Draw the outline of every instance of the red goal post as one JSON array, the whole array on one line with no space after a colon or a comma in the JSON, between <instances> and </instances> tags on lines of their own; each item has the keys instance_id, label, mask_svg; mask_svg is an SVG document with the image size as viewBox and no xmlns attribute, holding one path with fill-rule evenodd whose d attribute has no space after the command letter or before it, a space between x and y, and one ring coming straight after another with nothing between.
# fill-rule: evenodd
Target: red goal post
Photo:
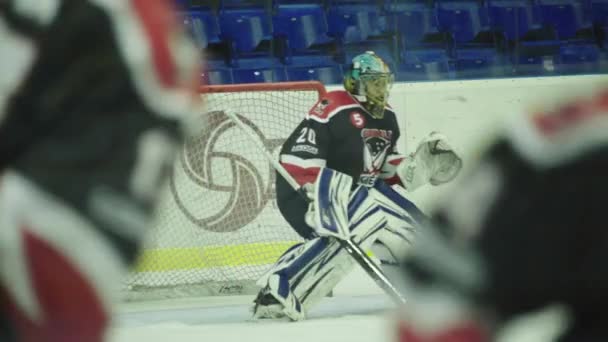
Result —
<instances>
[{"instance_id":1,"label":"red goal post","mask_svg":"<svg viewBox=\"0 0 608 342\"><path fill-rule=\"evenodd\" d=\"M297 82L262 83L242 84L214 85L202 85L199 89L200 94L219 93L242 92L258 92L277 91L281 92L288 91L316 91L320 99L326 92L325 86L321 83L317 81L299 81Z\"/></svg>"},{"instance_id":2,"label":"red goal post","mask_svg":"<svg viewBox=\"0 0 608 342\"><path fill-rule=\"evenodd\" d=\"M194 136L188 138L177 159L167 186L163 189L155 221L136 269L127 280L128 299L166 298L207 295L252 293L258 290L255 282L282 253L300 239L278 212L274 192L275 173L263 152L223 112L227 110L234 111L267 149L277 156L283 142L305 117L307 112L327 91L319 81L200 86L200 92L205 101L205 112L201 114L201 125Z\"/></svg>"}]
</instances>

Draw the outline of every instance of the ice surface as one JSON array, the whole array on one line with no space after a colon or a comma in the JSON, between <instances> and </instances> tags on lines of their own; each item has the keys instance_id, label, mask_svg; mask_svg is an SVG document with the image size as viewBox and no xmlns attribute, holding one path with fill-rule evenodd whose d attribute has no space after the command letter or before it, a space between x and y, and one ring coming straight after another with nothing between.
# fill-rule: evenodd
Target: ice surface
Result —
<instances>
[{"instance_id":1,"label":"ice surface","mask_svg":"<svg viewBox=\"0 0 608 342\"><path fill-rule=\"evenodd\" d=\"M334 292L335 296L324 300L309 313L309 320L295 323L275 320L251 321L249 310L252 296L210 297L120 304L114 326L109 337L109 342L132 342L136 341L157 342L165 341L176 342L284 342L397 342L395 336L393 304L369 278L357 267L349 276L340 283ZM549 342L563 324L563 314L558 310L551 310L517 322L499 338L497 342Z\"/></svg>"}]
</instances>

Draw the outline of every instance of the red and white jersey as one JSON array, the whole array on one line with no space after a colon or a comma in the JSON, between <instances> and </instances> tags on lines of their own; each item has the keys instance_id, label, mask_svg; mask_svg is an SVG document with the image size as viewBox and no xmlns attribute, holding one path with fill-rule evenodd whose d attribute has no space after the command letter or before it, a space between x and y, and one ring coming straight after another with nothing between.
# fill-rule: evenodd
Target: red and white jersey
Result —
<instances>
[{"instance_id":1,"label":"red and white jersey","mask_svg":"<svg viewBox=\"0 0 608 342\"><path fill-rule=\"evenodd\" d=\"M543 112L525 113L512 116L504 132L489 149L472 172L445 197L434 216L434 227L440 227L446 239L436 242L445 244L440 250L449 251L440 259L425 258L423 248L414 251L407 261L412 268L403 268L408 273L413 269L421 270L432 289L449 289L450 296L459 295L459 299L446 302L451 308L456 301L474 311L479 304L485 316L494 318L492 326L523 314L534 312L559 303L571 316L559 341L608 341L607 321L602 314L607 306L608 272L604 261L608 259L608 227L605 216L608 185L608 90L595 97L579 100ZM437 329L432 336L443 336L455 327L446 325ZM462 270L475 270L475 272L444 272L459 263ZM455 340L447 338L433 338L438 342ZM419 316L424 310L415 308L412 312ZM408 337L409 331L403 331L402 338Z\"/></svg>"},{"instance_id":2,"label":"red and white jersey","mask_svg":"<svg viewBox=\"0 0 608 342\"><path fill-rule=\"evenodd\" d=\"M386 108L383 117L378 119L371 116L358 100L345 91L333 91L328 93L314 105L306 117L294 131L284 144L281 151L280 161L300 184L314 182L320 167L328 167L347 174L353 177L355 183L370 185L378 179L384 176L383 167L388 160L393 160L390 156L396 153L395 145L400 135L399 128L395 114L390 108Z\"/></svg>"},{"instance_id":3,"label":"red and white jersey","mask_svg":"<svg viewBox=\"0 0 608 342\"><path fill-rule=\"evenodd\" d=\"M511 117L506 134L516 150L524 157L532 163L540 167L552 167L570 161L586 151L608 142L608 90L592 98L579 100L557 108L553 110L536 112L531 114L523 113Z\"/></svg>"},{"instance_id":4,"label":"red and white jersey","mask_svg":"<svg viewBox=\"0 0 608 342\"><path fill-rule=\"evenodd\" d=\"M107 214L115 211L103 204L119 200L121 207L148 213L160 181L175 153L174 147L182 141L181 120L195 114L200 97L196 92L199 80L200 54L184 33L168 0L88 0L78 1L56 0L35 1L7 0L0 5L0 116L0 169L10 169L31 181L66 204L75 208L114 238L129 230L128 225L122 225ZM120 247L129 258L133 257L134 249L130 243ZM165 155L150 159L153 150ZM125 233L133 238L138 234Z\"/></svg>"},{"instance_id":5,"label":"red and white jersey","mask_svg":"<svg viewBox=\"0 0 608 342\"><path fill-rule=\"evenodd\" d=\"M39 341L104 341L105 330L111 319L109 312L127 267L134 260L140 240L148 227L153 200L181 141L180 119L196 112L199 55L181 31L168 0L0 0L0 183L0 310L0 340Z\"/></svg>"}]
</instances>

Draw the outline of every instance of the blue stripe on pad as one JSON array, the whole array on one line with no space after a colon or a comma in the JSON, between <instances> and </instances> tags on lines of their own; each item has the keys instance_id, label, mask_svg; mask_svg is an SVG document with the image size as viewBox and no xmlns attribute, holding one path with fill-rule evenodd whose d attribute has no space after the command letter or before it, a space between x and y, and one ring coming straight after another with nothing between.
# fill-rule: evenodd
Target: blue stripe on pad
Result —
<instances>
[{"instance_id":1,"label":"blue stripe on pad","mask_svg":"<svg viewBox=\"0 0 608 342\"><path fill-rule=\"evenodd\" d=\"M333 213L333 209L331 198L333 198L330 193L330 185L332 178L332 172L328 169L324 168L319 175L317 180L318 184L317 192L317 199L321 213L319 213L321 217L321 223L325 229L338 233L338 229L337 225L335 221L335 213Z\"/></svg>"},{"instance_id":2,"label":"blue stripe on pad","mask_svg":"<svg viewBox=\"0 0 608 342\"><path fill-rule=\"evenodd\" d=\"M396 204L401 207L409 213L412 216L414 220L421 224L428 220L427 216L412 202L407 199L403 196L398 193L387 184L384 182L377 182L374 188Z\"/></svg>"},{"instance_id":3,"label":"blue stripe on pad","mask_svg":"<svg viewBox=\"0 0 608 342\"><path fill-rule=\"evenodd\" d=\"M283 269L279 273L285 276L290 279L296 274L304 268L308 266L311 261L324 251L328 244L329 240L325 238L320 238L307 250L302 254L295 257L294 263Z\"/></svg>"},{"instance_id":4,"label":"blue stripe on pad","mask_svg":"<svg viewBox=\"0 0 608 342\"><path fill-rule=\"evenodd\" d=\"M362 186L358 186L354 193L351 197L349 201L348 211L348 215L349 221L355 213L367 197L368 196L368 192L367 188Z\"/></svg>"}]
</instances>

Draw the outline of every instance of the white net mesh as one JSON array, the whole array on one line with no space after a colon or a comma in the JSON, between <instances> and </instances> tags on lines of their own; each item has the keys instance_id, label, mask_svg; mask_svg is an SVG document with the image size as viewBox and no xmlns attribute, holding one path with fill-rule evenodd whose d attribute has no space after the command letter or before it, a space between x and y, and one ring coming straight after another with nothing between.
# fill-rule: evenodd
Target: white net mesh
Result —
<instances>
[{"instance_id":1,"label":"white net mesh","mask_svg":"<svg viewBox=\"0 0 608 342\"><path fill-rule=\"evenodd\" d=\"M176 162L172 176L163 192L155 223L145 245L144 251L136 269L127 279L127 299L168 298L182 296L251 293L257 291L255 282L263 273L285 250L300 239L281 216L276 205L274 190L275 173L258 145L223 113L224 109L235 111L267 149L277 156L283 142L303 118L325 89L317 82L206 87L206 111L203 115L204 124L199 133L187 141Z\"/></svg>"}]
</instances>

